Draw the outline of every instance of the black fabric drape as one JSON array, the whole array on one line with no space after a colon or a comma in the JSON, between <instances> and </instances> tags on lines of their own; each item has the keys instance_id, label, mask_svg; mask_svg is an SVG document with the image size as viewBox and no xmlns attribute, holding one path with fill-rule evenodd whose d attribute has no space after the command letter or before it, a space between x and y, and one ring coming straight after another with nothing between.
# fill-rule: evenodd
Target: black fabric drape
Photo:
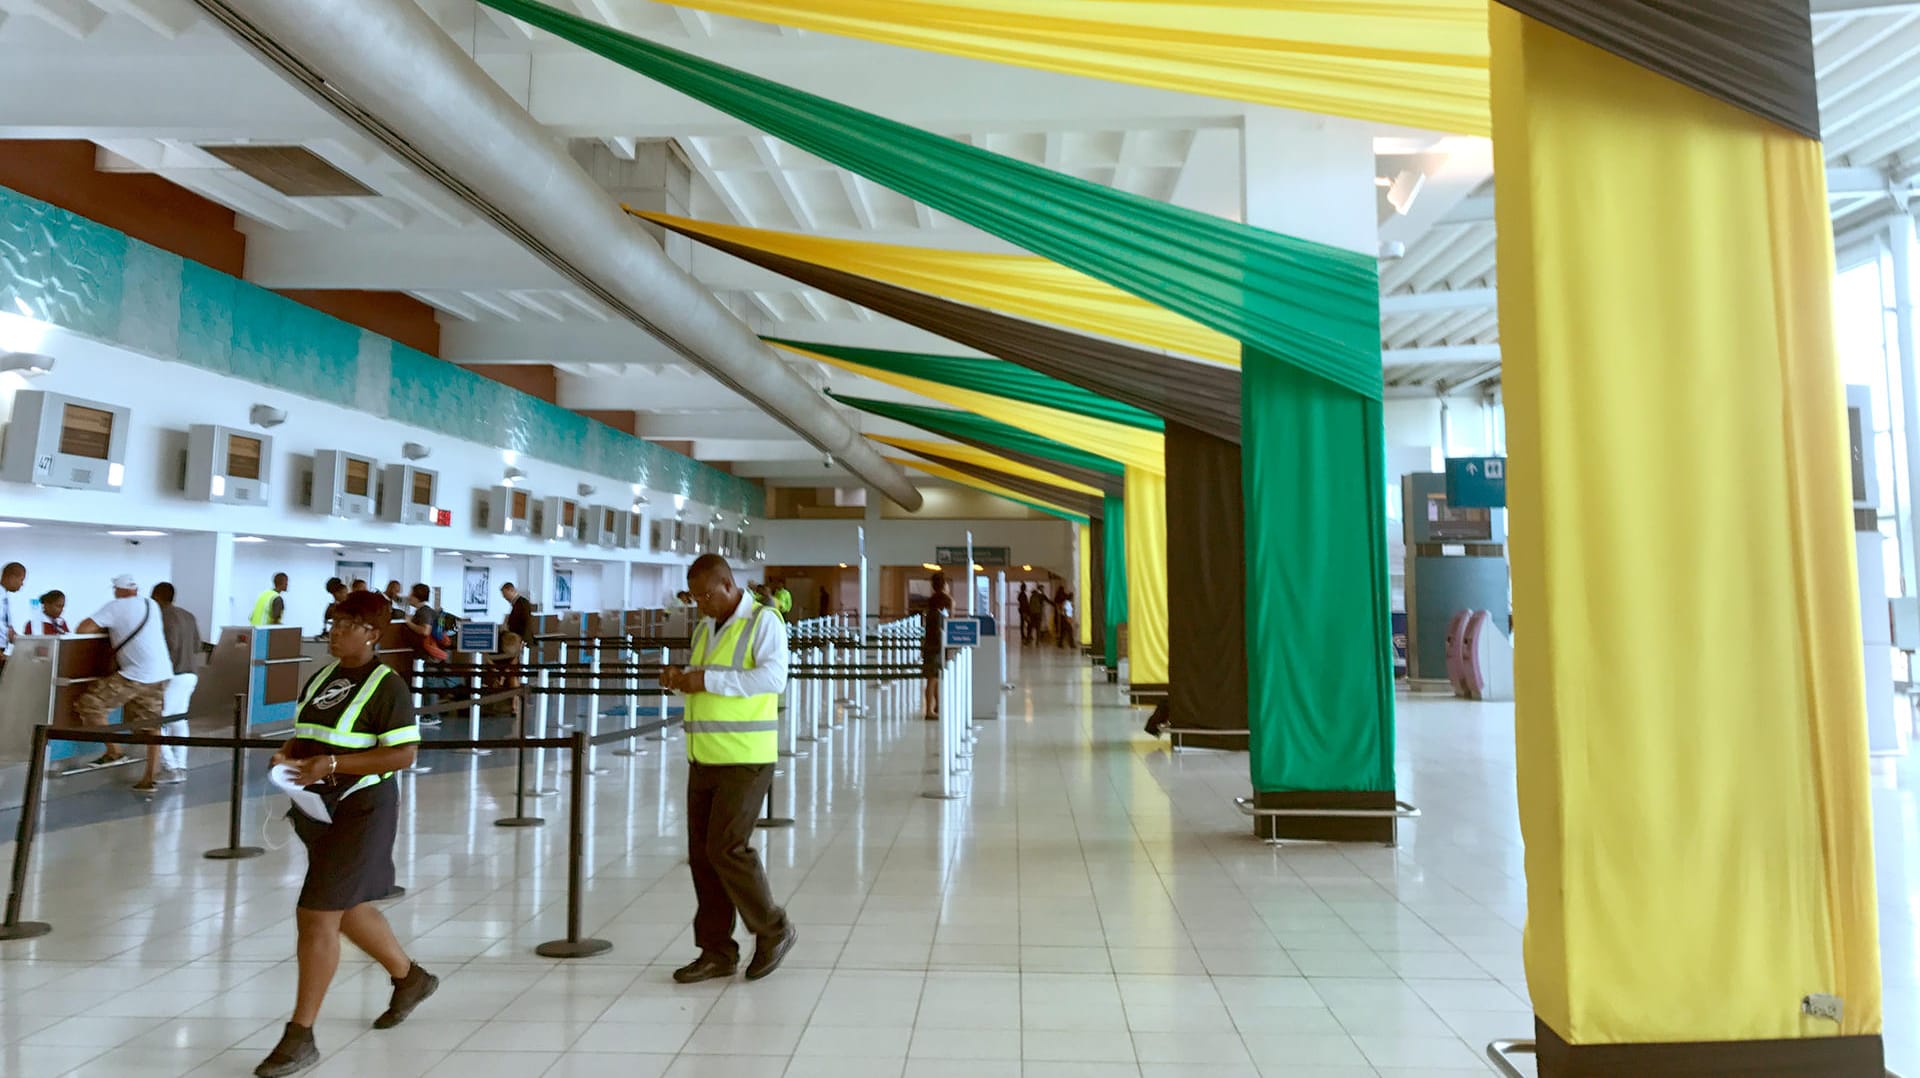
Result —
<instances>
[{"instance_id":1,"label":"black fabric drape","mask_svg":"<svg viewBox=\"0 0 1920 1078\"><path fill-rule=\"evenodd\" d=\"M1808 0L1499 0L1505 6L1606 51L1818 141L1821 135Z\"/></svg>"},{"instance_id":2,"label":"black fabric drape","mask_svg":"<svg viewBox=\"0 0 1920 1078\"><path fill-rule=\"evenodd\" d=\"M1101 516L1104 512L1104 499L997 469L986 467L952 457L916 450L908 450L915 455L983 481L999 485L1033 499L1050 503L1090 518Z\"/></svg>"},{"instance_id":3,"label":"black fabric drape","mask_svg":"<svg viewBox=\"0 0 1920 1078\"><path fill-rule=\"evenodd\" d=\"M1241 417L1240 371L1212 364L1176 358L973 307L800 260L685 230L678 230L694 240L797 281L982 352L1173 421L1183 422L1239 443Z\"/></svg>"},{"instance_id":4,"label":"black fabric drape","mask_svg":"<svg viewBox=\"0 0 1920 1078\"><path fill-rule=\"evenodd\" d=\"M1239 446L1206 432L1169 422L1166 430L1169 677L1172 724L1184 728L1247 730L1248 726L1248 678L1244 500ZM1247 750L1246 736L1187 736L1183 741L1196 747Z\"/></svg>"}]
</instances>

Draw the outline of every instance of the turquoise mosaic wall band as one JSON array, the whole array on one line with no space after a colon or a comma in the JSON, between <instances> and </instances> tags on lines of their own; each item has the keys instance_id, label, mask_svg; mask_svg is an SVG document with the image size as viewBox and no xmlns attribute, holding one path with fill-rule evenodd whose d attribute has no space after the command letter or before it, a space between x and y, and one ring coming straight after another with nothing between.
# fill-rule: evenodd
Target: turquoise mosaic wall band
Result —
<instances>
[{"instance_id":1,"label":"turquoise mosaic wall band","mask_svg":"<svg viewBox=\"0 0 1920 1078\"><path fill-rule=\"evenodd\" d=\"M255 285L170 253L57 207L0 186L0 308L131 349L538 459L694 500L728 512L764 516L764 492L759 486L332 317Z\"/></svg>"}]
</instances>

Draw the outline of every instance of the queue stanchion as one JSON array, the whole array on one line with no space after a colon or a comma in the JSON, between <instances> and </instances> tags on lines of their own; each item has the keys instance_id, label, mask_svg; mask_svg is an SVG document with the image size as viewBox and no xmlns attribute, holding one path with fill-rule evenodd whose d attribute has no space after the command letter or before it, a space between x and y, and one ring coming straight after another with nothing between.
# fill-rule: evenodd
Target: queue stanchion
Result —
<instances>
[{"instance_id":1,"label":"queue stanchion","mask_svg":"<svg viewBox=\"0 0 1920 1078\"><path fill-rule=\"evenodd\" d=\"M797 736L799 692L796 678L790 676L784 689L779 714L784 733L785 747L780 750L779 755L788 758L805 758L809 753L798 749Z\"/></svg>"},{"instance_id":2,"label":"queue stanchion","mask_svg":"<svg viewBox=\"0 0 1920 1078\"><path fill-rule=\"evenodd\" d=\"M943 670L936 696L938 720L934 734L935 749L934 776L929 789L923 791L922 797L939 800L955 800L959 796L954 790L953 765L953 727L956 671L957 661L949 661Z\"/></svg>"},{"instance_id":3,"label":"queue stanchion","mask_svg":"<svg viewBox=\"0 0 1920 1078\"><path fill-rule=\"evenodd\" d=\"M627 727L634 728L638 727L639 653L629 642L623 642L619 653L625 657L627 668L622 679L626 689L624 720ZM612 751L613 755L624 757L645 756L649 751L639 744L640 736L636 733L629 736L625 745Z\"/></svg>"},{"instance_id":4,"label":"queue stanchion","mask_svg":"<svg viewBox=\"0 0 1920 1078\"><path fill-rule=\"evenodd\" d=\"M601 954L613 949L609 940L583 937L581 904L583 899L585 847L585 816L588 794L587 782L588 768L587 756L592 747L589 733L577 729L572 735L574 764L572 771L568 859L567 936L563 939L543 943L534 948L537 955L552 958L583 958Z\"/></svg>"},{"instance_id":5,"label":"queue stanchion","mask_svg":"<svg viewBox=\"0 0 1920 1078\"><path fill-rule=\"evenodd\" d=\"M648 736L649 740L664 742L669 740L669 728L667 724L669 719L671 694L664 691L664 687L658 685L658 675L656 675L656 687L663 689L658 698L658 719L661 724L660 728ZM670 664L670 649L662 646L659 650L659 667L663 672Z\"/></svg>"},{"instance_id":6,"label":"queue stanchion","mask_svg":"<svg viewBox=\"0 0 1920 1078\"><path fill-rule=\"evenodd\" d=\"M20 917L27 881L32 844L37 834L45 777L49 727L42 724L34 726L23 802L16 832L16 845L4 918L0 925L0 941L31 939L47 935L53 928L48 922L22 921Z\"/></svg>"},{"instance_id":7,"label":"queue stanchion","mask_svg":"<svg viewBox=\"0 0 1920 1078\"><path fill-rule=\"evenodd\" d=\"M551 682L549 670L543 666L535 675L535 693L534 697L535 737L543 742L548 736L549 691ZM535 749L532 782L530 787L523 778L521 785L527 795L538 798L555 795L558 788L539 785L545 778L546 748L544 744Z\"/></svg>"},{"instance_id":8,"label":"queue stanchion","mask_svg":"<svg viewBox=\"0 0 1920 1078\"><path fill-rule=\"evenodd\" d=\"M510 828L542 826L545 818L527 815L525 800L528 794L526 707L526 699L524 695L514 702L518 717L517 728L520 743L516 750L515 807L513 816L494 821L495 826Z\"/></svg>"},{"instance_id":9,"label":"queue stanchion","mask_svg":"<svg viewBox=\"0 0 1920 1078\"><path fill-rule=\"evenodd\" d=\"M468 709L469 730L468 739L476 741L480 739L481 706L479 702L482 686L480 673L477 668L470 672L466 680L470 703ZM481 748L471 748L458 751L475 756L492 756L492 750Z\"/></svg>"},{"instance_id":10,"label":"queue stanchion","mask_svg":"<svg viewBox=\"0 0 1920 1078\"><path fill-rule=\"evenodd\" d=\"M424 663L418 656L413 656L408 663L412 693L412 703L416 714L425 707L424 684ZM416 775L432 772L433 768L430 764L426 763L424 755L416 755L415 763L404 769L404 773ZM416 725L422 728L440 725L438 715L416 717Z\"/></svg>"},{"instance_id":11,"label":"queue stanchion","mask_svg":"<svg viewBox=\"0 0 1920 1078\"><path fill-rule=\"evenodd\" d=\"M234 723L230 788L229 821L229 844L225 847L206 851L203 856L208 859L233 860L252 858L266 852L260 847L241 845L242 807L244 798L246 714L244 694L234 694Z\"/></svg>"}]
</instances>

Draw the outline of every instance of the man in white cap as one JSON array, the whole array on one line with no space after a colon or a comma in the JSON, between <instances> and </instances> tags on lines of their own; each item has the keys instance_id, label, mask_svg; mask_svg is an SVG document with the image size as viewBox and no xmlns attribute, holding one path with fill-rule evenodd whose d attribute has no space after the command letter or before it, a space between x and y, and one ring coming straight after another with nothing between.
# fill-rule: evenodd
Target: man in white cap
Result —
<instances>
[{"instance_id":1,"label":"man in white cap","mask_svg":"<svg viewBox=\"0 0 1920 1078\"><path fill-rule=\"evenodd\" d=\"M73 714L84 726L106 727L109 712L118 707L123 710L123 722L130 726L149 726L162 721L164 690L174 671L165 640L162 611L153 600L139 598L137 580L124 573L113 580L115 598L77 627L78 634L108 634L117 668L111 675L94 682L73 703ZM119 763L128 757L119 745L109 745L106 752L88 765L96 767Z\"/></svg>"}]
</instances>

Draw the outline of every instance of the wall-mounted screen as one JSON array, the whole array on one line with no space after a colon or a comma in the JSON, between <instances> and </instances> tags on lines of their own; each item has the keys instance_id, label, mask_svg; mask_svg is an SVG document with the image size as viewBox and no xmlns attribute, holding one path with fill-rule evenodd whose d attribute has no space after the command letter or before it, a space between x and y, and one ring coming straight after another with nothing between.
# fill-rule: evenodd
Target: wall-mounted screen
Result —
<instances>
[{"instance_id":1,"label":"wall-mounted screen","mask_svg":"<svg viewBox=\"0 0 1920 1078\"><path fill-rule=\"evenodd\" d=\"M270 485L272 440L270 436L210 424L195 424L189 430L185 491L190 500L240 505L265 505Z\"/></svg>"},{"instance_id":2,"label":"wall-mounted screen","mask_svg":"<svg viewBox=\"0 0 1920 1078\"><path fill-rule=\"evenodd\" d=\"M0 453L0 479L51 487L112 491L120 490L123 480L131 414L127 408L40 390L21 390L15 394L13 412Z\"/></svg>"},{"instance_id":3,"label":"wall-mounted screen","mask_svg":"<svg viewBox=\"0 0 1920 1078\"><path fill-rule=\"evenodd\" d=\"M448 526L451 520L451 511L438 507L438 472L409 464L399 463L385 466L377 491L380 517L389 522L413 525Z\"/></svg>"},{"instance_id":4,"label":"wall-mounted screen","mask_svg":"<svg viewBox=\"0 0 1920 1078\"><path fill-rule=\"evenodd\" d=\"M484 531L502 535L527 534L532 530L532 497L526 490L506 485L497 485L483 492L480 504L479 523Z\"/></svg>"},{"instance_id":5,"label":"wall-mounted screen","mask_svg":"<svg viewBox=\"0 0 1920 1078\"><path fill-rule=\"evenodd\" d=\"M377 512L374 477L378 465L370 458L335 450L320 450L315 453L311 484L307 499L309 508L326 515L370 520Z\"/></svg>"}]
</instances>

